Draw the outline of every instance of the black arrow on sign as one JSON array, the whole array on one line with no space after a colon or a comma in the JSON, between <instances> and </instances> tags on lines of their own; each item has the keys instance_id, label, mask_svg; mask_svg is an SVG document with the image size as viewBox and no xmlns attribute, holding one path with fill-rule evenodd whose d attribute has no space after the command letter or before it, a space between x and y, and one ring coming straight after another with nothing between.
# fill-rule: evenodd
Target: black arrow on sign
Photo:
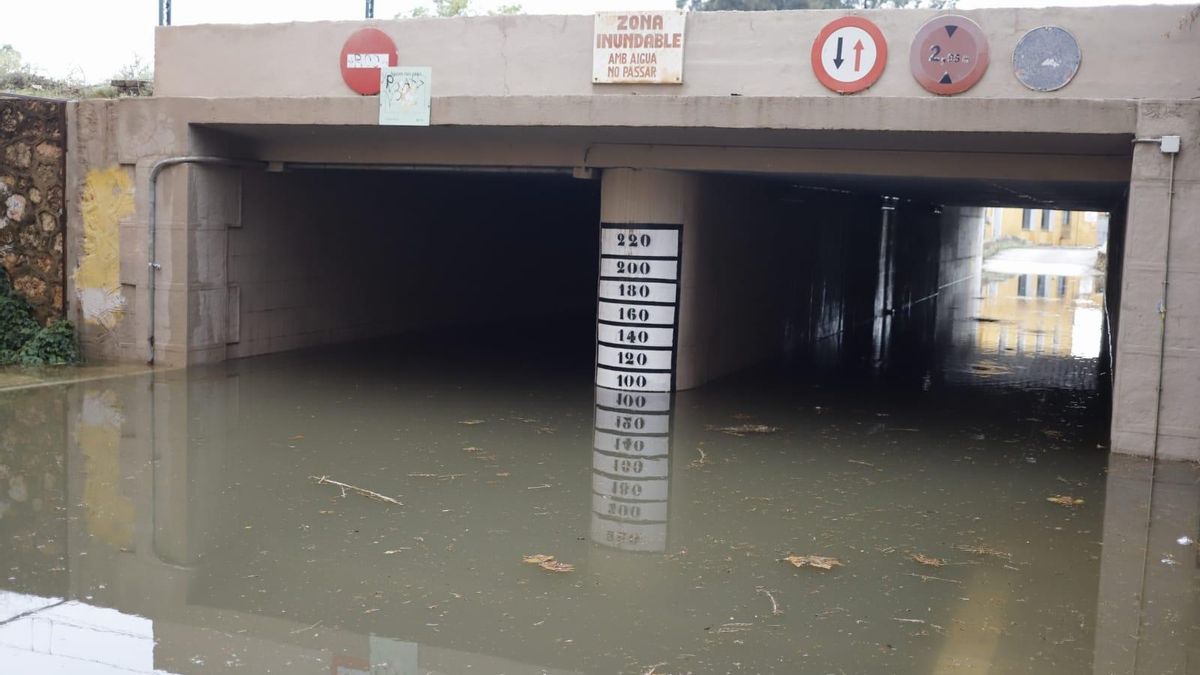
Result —
<instances>
[{"instance_id":1,"label":"black arrow on sign","mask_svg":"<svg viewBox=\"0 0 1200 675\"><path fill-rule=\"evenodd\" d=\"M955 32L959 28L955 25L946 25L945 28L947 32L949 37L952 38Z\"/></svg>"},{"instance_id":2,"label":"black arrow on sign","mask_svg":"<svg viewBox=\"0 0 1200 675\"><path fill-rule=\"evenodd\" d=\"M843 38L838 36L837 41L836 55L833 61L835 64L835 68L841 69L840 67L844 61L842 57L843 43Z\"/></svg>"},{"instance_id":3,"label":"black arrow on sign","mask_svg":"<svg viewBox=\"0 0 1200 675\"><path fill-rule=\"evenodd\" d=\"M947 71L938 83L945 85L952 84L953 82Z\"/></svg>"}]
</instances>

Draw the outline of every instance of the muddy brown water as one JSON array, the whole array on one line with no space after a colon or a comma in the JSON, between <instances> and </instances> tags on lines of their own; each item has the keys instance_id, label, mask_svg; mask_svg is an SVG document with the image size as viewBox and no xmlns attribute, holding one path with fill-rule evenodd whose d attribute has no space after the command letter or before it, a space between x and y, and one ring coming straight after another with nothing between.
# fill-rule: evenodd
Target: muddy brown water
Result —
<instances>
[{"instance_id":1,"label":"muddy brown water","mask_svg":"<svg viewBox=\"0 0 1200 675\"><path fill-rule=\"evenodd\" d=\"M1098 355L1007 349L996 335L968 327L958 346L927 371L896 379L841 376L806 378L778 368L749 373L636 408L592 387L587 349L547 357L513 333L502 348L482 348L475 336L412 338L294 352L200 368L0 392L0 672L7 673L670 673L1024 673L1197 672L1196 547L1196 471L1187 465L1159 469L1168 484L1151 501L1150 464L1107 456L1105 369ZM791 554L836 557L834 569L796 568L784 559ZM549 554L575 569L556 573L522 561L527 554ZM397 499L401 507L311 479L322 476ZM1000 309L976 325L1020 322ZM587 325L572 336L590 340Z\"/></svg>"}]
</instances>

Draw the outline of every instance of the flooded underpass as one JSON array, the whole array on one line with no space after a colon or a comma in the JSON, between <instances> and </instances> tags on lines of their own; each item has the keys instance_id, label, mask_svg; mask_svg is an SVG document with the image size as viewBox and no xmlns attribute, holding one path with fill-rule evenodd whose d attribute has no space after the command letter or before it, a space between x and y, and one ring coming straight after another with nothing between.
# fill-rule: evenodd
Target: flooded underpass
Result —
<instances>
[{"instance_id":1,"label":"flooded underpass","mask_svg":"<svg viewBox=\"0 0 1200 675\"><path fill-rule=\"evenodd\" d=\"M762 368L676 395L623 393L592 386L591 322L568 323L552 341L557 352L530 343L520 323L489 327L486 347L470 332L430 333L256 357L189 369L0 392L0 500L0 657L6 672L571 673L1186 673L1196 665L1197 474L1193 465L1160 465L1153 492L1149 462L1107 454L1107 368L1099 349L1012 339L1005 346L996 327L1022 331L1032 319L1076 327L1091 298L1077 276L1060 285L1065 294L1012 310L1019 287L1060 289L1058 278L1023 283L994 271L970 286L953 341L924 356L928 368L812 374L797 366Z\"/></svg>"}]
</instances>

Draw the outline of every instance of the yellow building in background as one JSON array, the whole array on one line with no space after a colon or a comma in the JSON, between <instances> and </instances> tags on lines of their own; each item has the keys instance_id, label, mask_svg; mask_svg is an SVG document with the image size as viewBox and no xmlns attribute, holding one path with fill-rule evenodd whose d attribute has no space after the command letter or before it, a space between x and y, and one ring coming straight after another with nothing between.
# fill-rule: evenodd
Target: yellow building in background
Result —
<instances>
[{"instance_id":1,"label":"yellow building in background","mask_svg":"<svg viewBox=\"0 0 1200 675\"><path fill-rule=\"evenodd\" d=\"M1103 306L1103 290L1098 276L1070 276L1039 274L1020 274L1001 279L984 279L980 316L987 318L977 328L977 346L982 352L1087 357L1094 357L1098 354Z\"/></svg>"},{"instance_id":2,"label":"yellow building in background","mask_svg":"<svg viewBox=\"0 0 1200 675\"><path fill-rule=\"evenodd\" d=\"M1064 211L1047 209L989 208L985 210L985 236L988 241L1006 238L1018 238L1037 246L1096 247L1104 244L1107 237L1107 214L1089 211Z\"/></svg>"}]
</instances>

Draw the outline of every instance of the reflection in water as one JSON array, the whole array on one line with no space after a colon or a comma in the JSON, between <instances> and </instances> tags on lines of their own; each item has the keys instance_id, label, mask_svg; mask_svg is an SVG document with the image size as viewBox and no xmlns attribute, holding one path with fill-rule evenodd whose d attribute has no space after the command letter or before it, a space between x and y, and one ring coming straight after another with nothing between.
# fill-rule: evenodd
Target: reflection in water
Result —
<instances>
[{"instance_id":1,"label":"reflection in water","mask_svg":"<svg viewBox=\"0 0 1200 675\"><path fill-rule=\"evenodd\" d=\"M597 387L593 465L593 497L591 539L598 544L626 551L664 552L667 548L670 463L670 393L626 392Z\"/></svg>"},{"instance_id":2,"label":"reflection in water","mask_svg":"<svg viewBox=\"0 0 1200 675\"><path fill-rule=\"evenodd\" d=\"M1056 281L1047 280L1047 302L1014 300L1010 314L983 299L958 336L981 349L1001 322L1050 335L1043 351L1007 349L948 360L947 375L923 387L817 386L771 375L747 376L676 396L593 389L589 353L539 367L533 355L513 363L439 342L384 342L251 359L213 367L0 394L1 570L0 658L29 672L87 672L74 663L105 663L103 672L472 673L989 673L1185 673L1197 656L1197 538L1200 486L1194 465L1159 465L1151 503L1147 462L1104 455L1103 396L1096 389L1026 385L1040 370L1029 361L1091 363L1069 346L1078 320L1049 317ZM399 508L312 484L309 476L321 474L401 499ZM790 553L835 556L846 564L830 572L794 568L779 560ZM520 562L534 552L577 565L571 574L554 574ZM738 436L719 430L746 423L779 428L777 433ZM986 359L1015 374L1010 380L969 367ZM1084 500L1073 507L1046 502L1054 494ZM938 567L917 562L917 554L945 561ZM1086 310L1077 296L1057 306Z\"/></svg>"},{"instance_id":3,"label":"reflection in water","mask_svg":"<svg viewBox=\"0 0 1200 675\"><path fill-rule=\"evenodd\" d=\"M148 619L75 601L42 597L0 590L0 661L6 673L69 673L79 675L118 673L167 673L154 668L154 640L153 623Z\"/></svg>"}]
</instances>

